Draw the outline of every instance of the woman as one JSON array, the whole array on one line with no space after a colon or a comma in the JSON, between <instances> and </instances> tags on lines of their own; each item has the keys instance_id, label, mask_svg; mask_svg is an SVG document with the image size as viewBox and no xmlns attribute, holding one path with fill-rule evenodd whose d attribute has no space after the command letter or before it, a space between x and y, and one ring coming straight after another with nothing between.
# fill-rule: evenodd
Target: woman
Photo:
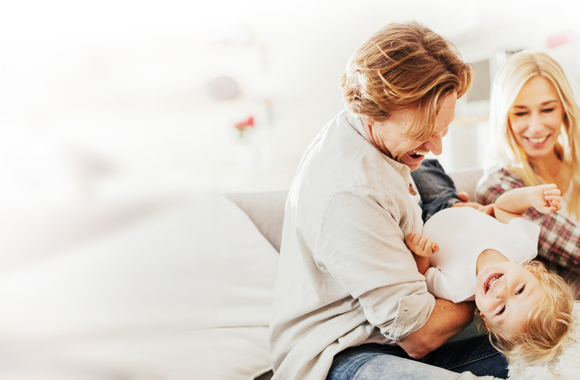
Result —
<instances>
[{"instance_id":1,"label":"woman","mask_svg":"<svg viewBox=\"0 0 580 380\"><path fill-rule=\"evenodd\" d=\"M485 336L454 343L444 344L448 338L460 331L472 320L475 306L472 302L456 304L434 298L427 290L424 278L418 271L412 254L405 245L404 237L411 232L421 232L422 224L419 196L409 173L420 166L426 153L441 154L443 138L453 117L456 100L469 90L473 77L472 67L461 60L453 45L424 26L414 22L387 25L363 44L350 59L341 85L346 108L321 130L305 153L290 190L286 207L279 266L270 331L270 347L275 379L325 380L348 379L355 374L363 379L437 379L470 378L472 373L501 377L507 375L505 358L492 348Z\"/></svg>"},{"instance_id":2,"label":"woman","mask_svg":"<svg viewBox=\"0 0 580 380\"><path fill-rule=\"evenodd\" d=\"M484 205L494 203L498 196L510 189L525 186L533 186L545 183L555 183L562 192L562 210L550 215L543 215L532 209L523 216L541 227L538 250L538 259L544 262L548 268L561 274L570 281L576 282L580 268L580 197L577 196L580 190L580 109L574 97L569 83L560 65L545 53L523 51L510 56L495 76L491 99L492 149L493 167L477 186L476 200Z\"/></svg>"}]
</instances>

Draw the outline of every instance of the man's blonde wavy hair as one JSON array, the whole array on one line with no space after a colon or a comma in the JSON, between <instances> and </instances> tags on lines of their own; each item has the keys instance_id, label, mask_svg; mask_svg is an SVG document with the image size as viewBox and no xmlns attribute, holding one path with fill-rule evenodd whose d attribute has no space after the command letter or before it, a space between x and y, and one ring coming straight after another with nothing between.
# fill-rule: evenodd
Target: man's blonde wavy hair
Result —
<instances>
[{"instance_id":1,"label":"man's blonde wavy hair","mask_svg":"<svg viewBox=\"0 0 580 380\"><path fill-rule=\"evenodd\" d=\"M509 362L522 359L526 360L531 364L540 363L548 361L558 354L569 332L572 322L572 314L574 303L574 294L571 287L558 275L547 271L544 265L538 261L532 261L528 268L540 281L544 294L542 301L530 311L527 326L524 332L516 335L507 335L493 329L492 325L483 320L481 324L490 334L490 340L496 349L504 354Z\"/></svg>"},{"instance_id":2,"label":"man's blonde wavy hair","mask_svg":"<svg viewBox=\"0 0 580 380\"><path fill-rule=\"evenodd\" d=\"M446 95L456 91L458 99L466 94L471 87L474 76L474 70L471 64L464 62L453 44L428 28L416 22L387 24L363 44L350 58L341 82L344 102L348 110L357 115L368 117L378 122L386 121L393 112L408 108L417 108L424 110L412 124L405 134L407 138L419 141L428 139L434 133L437 114Z\"/></svg>"},{"instance_id":3,"label":"man's blonde wavy hair","mask_svg":"<svg viewBox=\"0 0 580 380\"><path fill-rule=\"evenodd\" d=\"M519 176L526 186L536 186L545 182L537 175L525 152L519 145L513 135L509 121L509 112L522 88L532 77L541 76L548 79L555 87L565 112L559 140L554 149L557 156L563 161L570 162L572 169L572 194L577 194L580 190L580 108L576 101L570 84L562 68L555 60L544 52L521 51L510 56L498 70L492 88L490 110L490 121L492 132L490 138L491 161L486 164L488 170L498 165L510 167ZM573 196L569 205L569 212L580 219L580 197Z\"/></svg>"}]
</instances>

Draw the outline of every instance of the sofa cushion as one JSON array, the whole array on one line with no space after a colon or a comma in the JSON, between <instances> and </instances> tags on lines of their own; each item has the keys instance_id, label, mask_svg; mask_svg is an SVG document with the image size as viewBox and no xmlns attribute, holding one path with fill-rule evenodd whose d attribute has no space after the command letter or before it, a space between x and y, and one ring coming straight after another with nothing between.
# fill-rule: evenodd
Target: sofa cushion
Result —
<instances>
[{"instance_id":1,"label":"sofa cushion","mask_svg":"<svg viewBox=\"0 0 580 380\"><path fill-rule=\"evenodd\" d=\"M136 221L72 248L53 253L22 265L0 276L0 305L5 305L0 315L0 350L8 352L17 352L21 362L52 362L77 368L98 368L130 378L140 378L144 373L151 378L192 379L248 379L270 368L267 346L267 327L269 323L278 253L260 233L245 213L221 194L198 194L165 207Z\"/></svg>"}]
</instances>

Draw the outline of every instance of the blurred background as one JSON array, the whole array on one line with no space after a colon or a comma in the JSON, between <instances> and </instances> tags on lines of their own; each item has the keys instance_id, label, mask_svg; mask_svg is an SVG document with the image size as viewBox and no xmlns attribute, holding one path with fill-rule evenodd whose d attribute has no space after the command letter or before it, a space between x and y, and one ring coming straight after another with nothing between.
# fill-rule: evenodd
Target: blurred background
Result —
<instances>
[{"instance_id":1,"label":"blurred background","mask_svg":"<svg viewBox=\"0 0 580 380\"><path fill-rule=\"evenodd\" d=\"M288 189L302 154L317 132L343 107L338 83L351 52L383 25L393 21L418 20L455 43L465 59L475 65L477 73L476 85L470 95L458 103L455 120L444 142L443 164L449 172L482 166L485 153L490 83L497 68L510 52L528 48L546 51L562 64L577 94L580 86L578 5L572 1L418 0L305 1L252 0L246 1L218 0L210 2L175 0L158 1L112 0L94 2L24 0L3 5L0 17L0 202L115 199L155 196L185 190L251 191Z\"/></svg>"},{"instance_id":2,"label":"blurred background","mask_svg":"<svg viewBox=\"0 0 580 380\"><path fill-rule=\"evenodd\" d=\"M444 140L444 152L439 158L448 172L482 167L485 158L490 85L499 65L514 51L529 49L546 51L562 64L577 95L580 90L580 28L575 1L499 0L298 0L290 1L270 0L169 0L161 1L103 0L96 2L65 0L23 0L3 3L0 14L0 378L25 380L212 379L192 375L201 366L192 358L212 356L220 370L223 363L245 366L263 359L269 365L267 349L267 317L251 323L234 312L222 312L218 306L236 306L240 300L254 300L262 312L270 310L277 255L240 210L218 194L207 197L187 197L201 191L234 192L288 190L303 153L317 132L343 108L339 83L349 56L371 35L390 21L418 20L455 43L465 59L476 67L476 81L471 93L457 104L456 118ZM222 314L261 334L233 334ZM233 336L237 346L225 351L220 342ZM208 335L214 326L227 328L228 334ZM222 297L230 283L234 302ZM236 362L237 352L248 353ZM197 344L201 336L209 344Z\"/></svg>"}]
</instances>

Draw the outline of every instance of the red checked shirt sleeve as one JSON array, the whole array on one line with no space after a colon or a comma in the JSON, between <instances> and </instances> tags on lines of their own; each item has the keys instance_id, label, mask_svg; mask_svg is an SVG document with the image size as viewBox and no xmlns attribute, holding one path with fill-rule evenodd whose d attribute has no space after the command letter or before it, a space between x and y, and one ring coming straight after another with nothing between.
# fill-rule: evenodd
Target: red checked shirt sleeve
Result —
<instances>
[{"instance_id":1,"label":"red checked shirt sleeve","mask_svg":"<svg viewBox=\"0 0 580 380\"><path fill-rule=\"evenodd\" d=\"M531 207L522 217L540 226L540 233L538 245L538 259L544 263L548 268L559 273L565 269L580 275L580 227L570 220L557 212L547 215L540 213ZM480 182L476 190L476 201L485 205L494 203L500 195L509 190L526 186L514 172L507 168L503 168L493 172L485 179Z\"/></svg>"}]
</instances>

